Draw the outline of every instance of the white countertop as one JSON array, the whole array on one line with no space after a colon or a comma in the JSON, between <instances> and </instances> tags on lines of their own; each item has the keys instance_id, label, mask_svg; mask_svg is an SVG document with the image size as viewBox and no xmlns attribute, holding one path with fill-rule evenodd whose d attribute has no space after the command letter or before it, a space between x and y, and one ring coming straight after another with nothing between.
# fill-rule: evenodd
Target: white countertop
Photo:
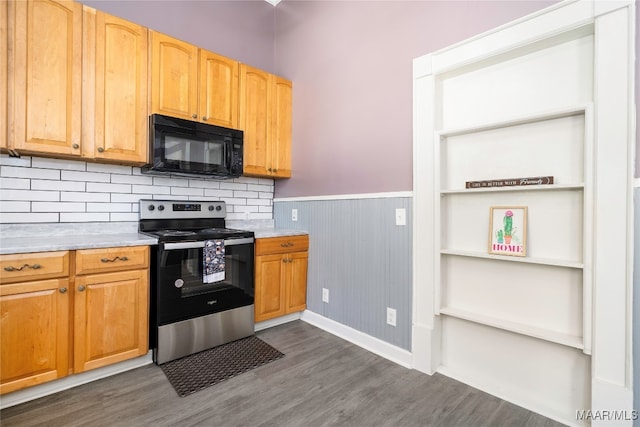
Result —
<instances>
[{"instance_id":1,"label":"white countertop","mask_svg":"<svg viewBox=\"0 0 640 427\"><path fill-rule=\"evenodd\" d=\"M156 238L137 232L138 223L130 223L98 223L76 224L53 223L47 224L0 224L0 254L7 254L86 249L127 246L150 245L158 244ZM273 227L272 222L268 224L252 223L233 223L228 227L253 231L256 238L264 238L308 234L307 232L302 230L280 229Z\"/></svg>"}]
</instances>

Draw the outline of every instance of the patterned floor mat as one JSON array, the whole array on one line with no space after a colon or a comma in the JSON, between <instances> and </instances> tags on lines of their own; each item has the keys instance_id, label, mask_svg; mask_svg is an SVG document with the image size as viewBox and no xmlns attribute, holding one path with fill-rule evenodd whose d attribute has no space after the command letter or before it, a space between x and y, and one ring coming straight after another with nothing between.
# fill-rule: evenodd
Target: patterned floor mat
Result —
<instances>
[{"instance_id":1,"label":"patterned floor mat","mask_svg":"<svg viewBox=\"0 0 640 427\"><path fill-rule=\"evenodd\" d=\"M255 336L245 338L176 360L165 363L160 366L179 396L183 397L281 358L285 355Z\"/></svg>"}]
</instances>

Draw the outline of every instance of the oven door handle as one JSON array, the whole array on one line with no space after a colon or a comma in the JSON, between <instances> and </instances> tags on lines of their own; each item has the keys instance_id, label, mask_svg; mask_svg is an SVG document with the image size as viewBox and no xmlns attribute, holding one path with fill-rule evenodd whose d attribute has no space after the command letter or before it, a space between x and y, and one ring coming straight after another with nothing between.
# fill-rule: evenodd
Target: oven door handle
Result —
<instances>
[{"instance_id":1,"label":"oven door handle","mask_svg":"<svg viewBox=\"0 0 640 427\"><path fill-rule=\"evenodd\" d=\"M182 242L168 243L164 243L163 248L165 250L192 249L195 248L204 248L205 241L194 241L189 242ZM243 244L249 244L254 242L254 237L247 237L249 238L232 239L224 240L225 246L231 246Z\"/></svg>"}]
</instances>

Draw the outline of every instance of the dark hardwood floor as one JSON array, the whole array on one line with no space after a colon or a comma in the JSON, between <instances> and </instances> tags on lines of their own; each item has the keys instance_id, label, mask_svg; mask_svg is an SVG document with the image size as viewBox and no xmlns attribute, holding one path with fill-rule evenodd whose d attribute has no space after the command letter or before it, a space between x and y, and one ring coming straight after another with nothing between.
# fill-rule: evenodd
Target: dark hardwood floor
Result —
<instances>
[{"instance_id":1,"label":"dark hardwood floor","mask_svg":"<svg viewBox=\"0 0 640 427\"><path fill-rule=\"evenodd\" d=\"M16 426L124 426L399 426L561 426L558 423L439 374L429 376L400 366L301 321L296 321L257 333L260 338L285 354L284 358L183 398L178 397L159 367L150 365L0 411L0 423L3 427Z\"/></svg>"}]
</instances>

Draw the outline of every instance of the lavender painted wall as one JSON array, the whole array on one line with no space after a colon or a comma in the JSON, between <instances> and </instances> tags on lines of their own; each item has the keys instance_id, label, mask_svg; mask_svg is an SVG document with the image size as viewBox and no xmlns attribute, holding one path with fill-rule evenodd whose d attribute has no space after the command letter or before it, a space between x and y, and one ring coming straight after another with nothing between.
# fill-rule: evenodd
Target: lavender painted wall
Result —
<instances>
[{"instance_id":1,"label":"lavender painted wall","mask_svg":"<svg viewBox=\"0 0 640 427\"><path fill-rule=\"evenodd\" d=\"M557 1L307 1L285 0L277 6L275 63L277 72L294 81L292 179L276 182L275 197L283 197L346 194L412 190L412 59L447 46L544 8ZM640 152L637 158L636 176L640 176Z\"/></svg>"},{"instance_id":2,"label":"lavender painted wall","mask_svg":"<svg viewBox=\"0 0 640 427\"><path fill-rule=\"evenodd\" d=\"M218 0L214 1L178 0L130 0L124 1L102 0L79 0L83 4L156 30L206 49L270 72L275 72L274 61L274 25L276 9L262 0Z\"/></svg>"}]
</instances>

